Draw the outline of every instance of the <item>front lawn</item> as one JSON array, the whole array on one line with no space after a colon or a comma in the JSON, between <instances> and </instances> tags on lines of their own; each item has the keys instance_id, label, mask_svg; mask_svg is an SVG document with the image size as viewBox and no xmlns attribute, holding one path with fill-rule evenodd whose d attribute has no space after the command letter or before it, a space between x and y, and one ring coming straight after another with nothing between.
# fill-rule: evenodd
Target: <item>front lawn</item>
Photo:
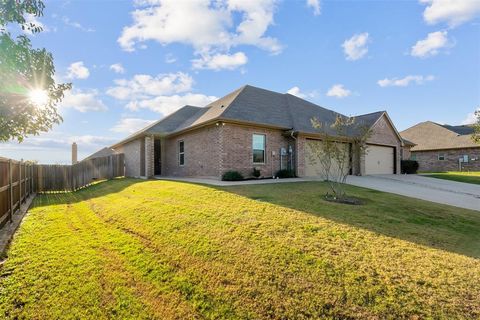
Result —
<instances>
[{"instance_id":1,"label":"front lawn","mask_svg":"<svg viewBox=\"0 0 480 320\"><path fill-rule=\"evenodd\" d=\"M451 171L453 172L448 172L434 173L426 175L428 177L436 178L455 181L460 182L475 184L480 184L480 172L469 172Z\"/></svg>"},{"instance_id":2,"label":"front lawn","mask_svg":"<svg viewBox=\"0 0 480 320\"><path fill-rule=\"evenodd\" d=\"M87 319L170 319L215 318L219 319L354 318L480 318L480 213L360 188L347 187L352 194L365 200L365 206L340 205L322 200L326 184L315 182L216 188L179 182L121 179L98 184L75 193L45 195L37 197L34 207L26 217L8 253L8 258L0 268L0 319L51 319L64 318Z\"/></svg>"}]
</instances>

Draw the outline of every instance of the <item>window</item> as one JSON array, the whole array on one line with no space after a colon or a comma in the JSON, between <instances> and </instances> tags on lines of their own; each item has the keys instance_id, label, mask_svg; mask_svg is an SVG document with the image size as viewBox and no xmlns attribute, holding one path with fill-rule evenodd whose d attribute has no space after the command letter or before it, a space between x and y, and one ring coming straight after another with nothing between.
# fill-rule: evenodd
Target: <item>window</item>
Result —
<instances>
[{"instance_id":1,"label":"window","mask_svg":"<svg viewBox=\"0 0 480 320\"><path fill-rule=\"evenodd\" d=\"M438 160L441 161L445 160L445 154L441 153L439 154L438 155Z\"/></svg>"},{"instance_id":2,"label":"window","mask_svg":"<svg viewBox=\"0 0 480 320\"><path fill-rule=\"evenodd\" d=\"M265 135L259 134L253 134L252 144L253 154L253 163L265 163Z\"/></svg>"},{"instance_id":3,"label":"window","mask_svg":"<svg viewBox=\"0 0 480 320\"><path fill-rule=\"evenodd\" d=\"M411 160L417 161L415 160L417 160L416 155L417 154L411 154L410 159Z\"/></svg>"},{"instance_id":4,"label":"window","mask_svg":"<svg viewBox=\"0 0 480 320\"><path fill-rule=\"evenodd\" d=\"M179 153L179 165L182 166L184 165L185 161L184 143L184 141L182 140L180 141L179 142L179 147L178 145Z\"/></svg>"},{"instance_id":5,"label":"window","mask_svg":"<svg viewBox=\"0 0 480 320\"><path fill-rule=\"evenodd\" d=\"M463 155L463 161L464 163L468 163L469 162L469 158L468 155Z\"/></svg>"}]
</instances>

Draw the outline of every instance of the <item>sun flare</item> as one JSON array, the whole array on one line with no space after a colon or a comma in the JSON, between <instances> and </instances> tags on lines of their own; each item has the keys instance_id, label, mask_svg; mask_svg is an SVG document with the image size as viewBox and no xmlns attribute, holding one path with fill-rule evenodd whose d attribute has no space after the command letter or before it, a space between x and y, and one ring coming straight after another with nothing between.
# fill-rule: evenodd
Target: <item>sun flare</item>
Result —
<instances>
[{"instance_id":1,"label":"sun flare","mask_svg":"<svg viewBox=\"0 0 480 320\"><path fill-rule=\"evenodd\" d=\"M35 89L29 92L29 99L34 105L38 107L42 107L46 105L48 101L49 98L47 93L45 90L39 89Z\"/></svg>"}]
</instances>

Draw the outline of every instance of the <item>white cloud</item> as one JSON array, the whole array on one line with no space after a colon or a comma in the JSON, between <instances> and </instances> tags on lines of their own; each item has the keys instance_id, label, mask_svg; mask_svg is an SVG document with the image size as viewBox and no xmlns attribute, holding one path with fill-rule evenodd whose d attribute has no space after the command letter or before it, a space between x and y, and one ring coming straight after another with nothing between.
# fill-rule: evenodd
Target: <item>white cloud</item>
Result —
<instances>
[{"instance_id":1,"label":"white cloud","mask_svg":"<svg viewBox=\"0 0 480 320\"><path fill-rule=\"evenodd\" d=\"M345 40L345 41L342 45L347 60L353 60L351 61L357 60L363 57L367 54L368 50L367 44L370 40L369 38L369 34L365 32L366 33L356 34L349 39Z\"/></svg>"},{"instance_id":2,"label":"white cloud","mask_svg":"<svg viewBox=\"0 0 480 320\"><path fill-rule=\"evenodd\" d=\"M446 47L450 45L447 36L447 31L436 31L438 32L429 33L426 38L417 42L411 49L411 55L417 57L423 58L433 56L438 54L440 49Z\"/></svg>"},{"instance_id":3,"label":"white cloud","mask_svg":"<svg viewBox=\"0 0 480 320\"><path fill-rule=\"evenodd\" d=\"M72 79L86 79L89 77L90 73L88 68L84 66L84 65L83 61L79 61L71 64L68 68L67 78Z\"/></svg>"},{"instance_id":4,"label":"white cloud","mask_svg":"<svg viewBox=\"0 0 480 320\"><path fill-rule=\"evenodd\" d=\"M169 64L173 63L177 61L177 59L173 54L169 53L165 55L165 62Z\"/></svg>"},{"instance_id":5,"label":"white cloud","mask_svg":"<svg viewBox=\"0 0 480 320\"><path fill-rule=\"evenodd\" d=\"M314 15L320 15L321 11L320 0L307 0L307 6L312 8L314 13Z\"/></svg>"},{"instance_id":6,"label":"white cloud","mask_svg":"<svg viewBox=\"0 0 480 320\"><path fill-rule=\"evenodd\" d=\"M76 141L78 145L79 159L82 159L104 147L111 145L119 140L110 136L90 135L92 134L78 135L70 134L69 130L63 131L61 127L66 128L73 123L68 124L67 120L62 125L56 126L50 131L42 133L37 136L28 136L21 144L13 141L1 144L1 151L8 154L10 157L15 159L36 160L43 164L71 164L71 144ZM77 124L77 121L74 120L73 124Z\"/></svg>"},{"instance_id":7,"label":"white cloud","mask_svg":"<svg viewBox=\"0 0 480 320\"><path fill-rule=\"evenodd\" d=\"M197 106L204 106L217 99L217 97L191 93L192 87L194 82L191 76L181 72L176 73L160 74L155 77L148 75L135 75L131 80L123 79L115 80L116 86L112 87L107 90L107 94L119 100L127 102L126 108L135 111L142 109L147 109L166 115L187 104Z\"/></svg>"},{"instance_id":8,"label":"white cloud","mask_svg":"<svg viewBox=\"0 0 480 320\"><path fill-rule=\"evenodd\" d=\"M296 96L303 99L304 97L305 99L307 95L301 92L300 88L297 86L295 86L291 88L286 92L292 95Z\"/></svg>"},{"instance_id":9,"label":"white cloud","mask_svg":"<svg viewBox=\"0 0 480 320\"><path fill-rule=\"evenodd\" d=\"M209 69L218 71L223 69L232 70L237 68L246 64L248 60L247 56L242 52L238 52L232 55L226 54L217 54L213 55L207 54L202 55L201 58L192 60L192 67L195 69Z\"/></svg>"},{"instance_id":10,"label":"white cloud","mask_svg":"<svg viewBox=\"0 0 480 320\"><path fill-rule=\"evenodd\" d=\"M45 149L56 148L65 148L70 149L72 143L76 141L79 146L90 149L106 145L107 144L114 143L116 139L104 136L86 135L69 135L64 132L54 132L50 133L47 133L40 136L32 136L27 138L19 145L13 142L4 146L9 147L20 147L34 150L45 151Z\"/></svg>"},{"instance_id":11,"label":"white cloud","mask_svg":"<svg viewBox=\"0 0 480 320\"><path fill-rule=\"evenodd\" d=\"M421 0L420 2L428 5L425 9L423 15L425 21L429 24L435 24L441 22L446 22L451 27L455 27L475 18L480 15L480 1L476 0Z\"/></svg>"},{"instance_id":12,"label":"white cloud","mask_svg":"<svg viewBox=\"0 0 480 320\"><path fill-rule=\"evenodd\" d=\"M113 72L121 74L125 73L125 70L121 63L118 63L110 65L110 70L115 71Z\"/></svg>"},{"instance_id":13,"label":"white cloud","mask_svg":"<svg viewBox=\"0 0 480 320\"><path fill-rule=\"evenodd\" d=\"M351 95L351 91L345 88L344 87L342 84L335 84L327 91L326 95L330 97L343 98Z\"/></svg>"},{"instance_id":14,"label":"white cloud","mask_svg":"<svg viewBox=\"0 0 480 320\"><path fill-rule=\"evenodd\" d=\"M474 112L470 113L469 113L466 118L462 121L462 125L468 125L472 124L477 123L478 119ZM480 108L478 108L477 111L480 112Z\"/></svg>"},{"instance_id":15,"label":"white cloud","mask_svg":"<svg viewBox=\"0 0 480 320\"><path fill-rule=\"evenodd\" d=\"M229 55L230 48L241 45L252 45L268 51L273 54L279 54L283 49L277 39L265 35L268 29L274 22L273 17L277 0L261 0L255 1L233 0L208 0L188 1L166 0L156 0L154 1L137 1L138 8L132 12L133 21L132 25L124 27L118 41L121 47L127 51L134 51L137 44L143 42L151 40L156 41L164 45L176 42L191 45L194 49L196 55L207 55L212 56L216 54Z\"/></svg>"},{"instance_id":16,"label":"white cloud","mask_svg":"<svg viewBox=\"0 0 480 320\"><path fill-rule=\"evenodd\" d=\"M30 27L30 24L32 24L43 29L41 30L44 32L50 32L51 30L48 26L43 23L39 21L38 17L32 14L28 14L28 12L25 16L25 20L29 27ZM29 30L25 29L24 32L24 33L28 34L32 34L33 33Z\"/></svg>"},{"instance_id":17,"label":"white cloud","mask_svg":"<svg viewBox=\"0 0 480 320\"><path fill-rule=\"evenodd\" d=\"M435 77L431 75L427 76L415 75L408 75L408 76L398 79L400 78L393 78L389 79L387 78L380 80L377 82L379 86L383 87L396 86L405 87L409 85L410 83L414 83L419 85L423 84L428 81L431 81L435 79Z\"/></svg>"},{"instance_id":18,"label":"white cloud","mask_svg":"<svg viewBox=\"0 0 480 320\"><path fill-rule=\"evenodd\" d=\"M185 105L190 105L203 107L219 98L212 96L208 96L201 94L188 93L183 95L161 96L154 97L150 99L139 100L135 100L131 101L126 105L127 109L134 111L138 111L140 109L148 109L161 114L165 116L175 111L181 107Z\"/></svg>"},{"instance_id":19,"label":"white cloud","mask_svg":"<svg viewBox=\"0 0 480 320\"><path fill-rule=\"evenodd\" d=\"M75 28L80 30L84 32L94 32L95 30L93 28L85 27L81 24L80 23L75 21L71 21L70 18L64 16L62 19L62 20L64 24Z\"/></svg>"},{"instance_id":20,"label":"white cloud","mask_svg":"<svg viewBox=\"0 0 480 320\"><path fill-rule=\"evenodd\" d=\"M135 75L131 80L123 79L115 80L116 86L108 89L107 94L119 100L136 99L148 98L150 96L175 94L190 91L193 84L193 78L187 74L180 72L176 73L160 74L153 78L151 75L141 74Z\"/></svg>"},{"instance_id":21,"label":"white cloud","mask_svg":"<svg viewBox=\"0 0 480 320\"><path fill-rule=\"evenodd\" d=\"M60 104L60 107L65 108L71 108L81 112L94 111L104 111L108 109L101 99L98 97L99 93L97 90L87 90L83 91L78 89L76 90L75 89L66 92L65 95Z\"/></svg>"},{"instance_id":22,"label":"white cloud","mask_svg":"<svg viewBox=\"0 0 480 320\"><path fill-rule=\"evenodd\" d=\"M156 120L150 120L135 118L124 118L117 122L110 130L114 132L122 133L126 133L130 134L135 132L153 123Z\"/></svg>"},{"instance_id":23,"label":"white cloud","mask_svg":"<svg viewBox=\"0 0 480 320\"><path fill-rule=\"evenodd\" d=\"M317 96L317 92L315 91L308 92L304 92L297 86L295 86L286 91L288 92L287 93L298 97L304 99L309 98L313 98Z\"/></svg>"}]
</instances>

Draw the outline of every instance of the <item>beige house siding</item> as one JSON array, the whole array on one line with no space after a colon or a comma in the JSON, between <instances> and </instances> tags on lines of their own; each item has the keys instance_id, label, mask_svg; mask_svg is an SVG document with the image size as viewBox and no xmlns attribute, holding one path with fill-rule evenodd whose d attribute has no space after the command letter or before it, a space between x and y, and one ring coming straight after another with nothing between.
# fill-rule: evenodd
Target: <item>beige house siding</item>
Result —
<instances>
[{"instance_id":1,"label":"beige house siding","mask_svg":"<svg viewBox=\"0 0 480 320\"><path fill-rule=\"evenodd\" d=\"M464 155L468 155L469 159L469 162L461 165L463 170L480 171L480 147L478 148L452 149L446 150L415 151L412 151L412 155L419 164L419 171L459 171L459 166L458 159ZM439 153L445 155L445 160L438 160Z\"/></svg>"}]
</instances>

